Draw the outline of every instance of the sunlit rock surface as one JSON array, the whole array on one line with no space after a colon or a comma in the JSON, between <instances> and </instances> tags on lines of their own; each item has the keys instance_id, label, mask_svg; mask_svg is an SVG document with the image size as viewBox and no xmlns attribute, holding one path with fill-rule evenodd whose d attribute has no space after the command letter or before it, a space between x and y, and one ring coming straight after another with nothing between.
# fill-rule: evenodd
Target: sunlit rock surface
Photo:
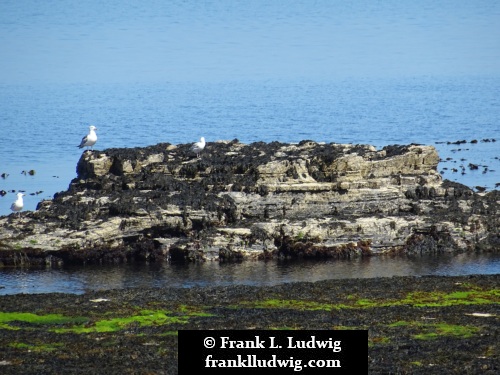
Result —
<instances>
[{"instance_id":1,"label":"sunlit rock surface","mask_svg":"<svg viewBox=\"0 0 500 375\"><path fill-rule=\"evenodd\" d=\"M444 181L437 171L439 157L434 147L420 145L388 146L380 150L368 145L330 144L303 141L298 144L262 143L243 144L235 140L208 143L199 160L189 150L190 144L176 145L164 143L148 147L84 152L77 166L78 177L72 181L67 191L56 194L53 200L40 202L37 211L0 217L0 256L5 264L28 262L115 262L133 259L198 261L205 260L274 259L282 257L353 257L395 252L496 251L500 249L499 191L479 194L460 184Z\"/></svg>"}]
</instances>

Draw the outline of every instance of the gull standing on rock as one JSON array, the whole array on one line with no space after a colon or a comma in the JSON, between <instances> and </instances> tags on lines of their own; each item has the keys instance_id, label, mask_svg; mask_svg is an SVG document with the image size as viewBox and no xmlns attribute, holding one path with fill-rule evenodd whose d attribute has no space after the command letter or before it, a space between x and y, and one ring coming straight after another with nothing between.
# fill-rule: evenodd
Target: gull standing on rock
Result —
<instances>
[{"instance_id":1,"label":"gull standing on rock","mask_svg":"<svg viewBox=\"0 0 500 375\"><path fill-rule=\"evenodd\" d=\"M95 132L98 129L94 126L92 124L89 128L89 134L83 137L81 142L79 146L78 145L79 148L88 147L92 148L94 144L95 144L97 140L97 136Z\"/></svg>"},{"instance_id":2,"label":"gull standing on rock","mask_svg":"<svg viewBox=\"0 0 500 375\"><path fill-rule=\"evenodd\" d=\"M204 137L201 137L199 142L194 143L191 147L191 151L197 154L197 158L200 158L200 154L203 149L204 149L206 144L205 139Z\"/></svg>"},{"instance_id":3,"label":"gull standing on rock","mask_svg":"<svg viewBox=\"0 0 500 375\"><path fill-rule=\"evenodd\" d=\"M23 199L23 195L24 196L26 195L22 193L17 193L17 199L16 201L12 203L11 207L10 207L13 212L17 212L21 211L24 205Z\"/></svg>"}]
</instances>

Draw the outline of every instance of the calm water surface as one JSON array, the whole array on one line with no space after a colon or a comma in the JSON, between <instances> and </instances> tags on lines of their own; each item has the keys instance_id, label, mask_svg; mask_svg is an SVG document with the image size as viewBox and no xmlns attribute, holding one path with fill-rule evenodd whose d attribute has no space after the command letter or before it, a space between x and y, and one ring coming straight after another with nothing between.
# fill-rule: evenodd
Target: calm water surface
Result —
<instances>
[{"instance_id":1,"label":"calm water surface","mask_svg":"<svg viewBox=\"0 0 500 375\"><path fill-rule=\"evenodd\" d=\"M76 177L76 165L82 152L77 146L91 123L98 127L96 149L145 146L165 142L176 144L195 142L203 135L208 142L237 139L244 143L259 141L299 142L306 139L323 142L370 144L380 148L387 145L417 143L436 146L443 161L438 167L444 177L474 187L480 185L492 190L500 180L500 78L470 77L466 78L420 77L400 79L363 79L320 81L308 80L218 83L111 84L19 85L0 85L0 121L4 130L0 139L0 173L7 173L7 178L0 178L0 189L8 193L0 199L0 215L6 215L18 189L26 191L25 210L34 210L41 199L51 199L56 192L67 189L71 180ZM478 170L469 170L468 163L479 164ZM464 139L469 143L459 145L447 144ZM35 170L34 176L20 172ZM499 142L481 142L496 138Z\"/></svg>"},{"instance_id":2,"label":"calm water surface","mask_svg":"<svg viewBox=\"0 0 500 375\"><path fill-rule=\"evenodd\" d=\"M469 254L451 255L443 254L430 256L386 257L382 256L353 260L329 261L317 261L255 262L251 261L238 264L220 264L216 262L200 264L126 264L111 266L90 266L53 269L26 270L20 269L4 269L0 271L0 295L24 293L45 293L54 292L79 294L92 290L104 290L130 288L161 288L178 287L243 285L266 286L284 283L304 281L310 282L331 279L387 277L398 276L447 275L500 274L500 254Z\"/></svg>"}]
</instances>

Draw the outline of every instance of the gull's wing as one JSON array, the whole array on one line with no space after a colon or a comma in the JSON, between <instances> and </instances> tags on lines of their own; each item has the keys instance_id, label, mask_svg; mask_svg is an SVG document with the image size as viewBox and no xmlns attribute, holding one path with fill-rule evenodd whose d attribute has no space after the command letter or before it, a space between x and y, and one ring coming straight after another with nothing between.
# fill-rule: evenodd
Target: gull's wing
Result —
<instances>
[{"instance_id":1,"label":"gull's wing","mask_svg":"<svg viewBox=\"0 0 500 375\"><path fill-rule=\"evenodd\" d=\"M80 145L77 147L82 148L83 148L86 142L87 142L87 137L89 136L84 136L81 141Z\"/></svg>"}]
</instances>

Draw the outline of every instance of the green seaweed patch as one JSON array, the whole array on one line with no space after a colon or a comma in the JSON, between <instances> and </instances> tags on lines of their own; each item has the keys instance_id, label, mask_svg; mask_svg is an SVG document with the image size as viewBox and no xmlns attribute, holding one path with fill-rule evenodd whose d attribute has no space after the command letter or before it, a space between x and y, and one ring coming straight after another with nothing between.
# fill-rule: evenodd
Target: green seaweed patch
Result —
<instances>
[{"instance_id":1,"label":"green seaweed patch","mask_svg":"<svg viewBox=\"0 0 500 375\"><path fill-rule=\"evenodd\" d=\"M321 303L313 301L297 300L268 299L268 300L259 301L251 302L242 302L241 305L256 308L267 308L284 309L288 309L310 311L317 311L321 310L326 311L331 311L335 309L340 309L343 305L338 305L326 303ZM240 306L234 307L239 308Z\"/></svg>"},{"instance_id":2,"label":"green seaweed patch","mask_svg":"<svg viewBox=\"0 0 500 375\"><path fill-rule=\"evenodd\" d=\"M413 335L414 339L426 340L430 340L439 338L441 336L450 336L460 338L468 338L473 336L477 334L480 330L480 328L471 326L466 326L456 325L441 323L435 324L426 324L423 328L424 332L417 334Z\"/></svg>"},{"instance_id":3,"label":"green seaweed patch","mask_svg":"<svg viewBox=\"0 0 500 375\"><path fill-rule=\"evenodd\" d=\"M388 325L390 327L410 327L422 331L411 336L416 339L427 340L436 339L442 336L450 336L460 338L468 338L479 333L481 328L467 325L456 325L444 323L424 323L418 322L398 321Z\"/></svg>"},{"instance_id":4,"label":"green seaweed patch","mask_svg":"<svg viewBox=\"0 0 500 375\"><path fill-rule=\"evenodd\" d=\"M193 317L209 317L214 315L199 308L182 305L175 312L159 310L143 309L145 310L134 309L131 314L124 316L117 316L111 312L105 312L106 319L100 319L96 317L70 317L59 314L51 314L39 315L31 313L17 312L0 312L0 329L17 330L26 328L26 324L54 326L49 330L58 333L64 333L68 332L79 333L102 332L113 332L133 326L143 327L145 326L175 324L185 324Z\"/></svg>"},{"instance_id":5,"label":"green seaweed patch","mask_svg":"<svg viewBox=\"0 0 500 375\"><path fill-rule=\"evenodd\" d=\"M359 299L355 301L354 302L354 307L366 308L379 307L381 303L380 301L367 299Z\"/></svg>"},{"instance_id":6,"label":"green seaweed patch","mask_svg":"<svg viewBox=\"0 0 500 375\"><path fill-rule=\"evenodd\" d=\"M411 325L411 323L406 321L398 321L393 323L392 323L387 326L392 327L396 327L407 326Z\"/></svg>"},{"instance_id":7,"label":"green seaweed patch","mask_svg":"<svg viewBox=\"0 0 500 375\"><path fill-rule=\"evenodd\" d=\"M66 333L70 332L75 333L114 332L133 327L138 327L157 326L173 324L187 324L192 317L205 316L212 316L212 315L199 310L191 311L182 315L177 315L169 311L157 310L141 310L138 314L130 316L99 320L92 324L79 325L69 328L59 328L53 329L54 332L59 333Z\"/></svg>"},{"instance_id":8,"label":"green seaweed patch","mask_svg":"<svg viewBox=\"0 0 500 375\"><path fill-rule=\"evenodd\" d=\"M255 308L289 309L302 310L317 310L330 311L344 309L356 309L384 307L408 305L416 307L439 307L461 305L500 304L500 290L494 289L483 291L478 290L458 291L448 293L438 292L415 292L407 294L403 299L392 300L388 300L361 298L356 298L350 295L347 303L322 303L314 301L298 300L269 299L261 301L246 301L241 303L237 306L232 306L232 308L250 307Z\"/></svg>"},{"instance_id":9,"label":"green seaweed patch","mask_svg":"<svg viewBox=\"0 0 500 375\"><path fill-rule=\"evenodd\" d=\"M161 311L143 310L137 315L107 319L97 321L92 325L81 325L69 328L61 328L53 329L54 332L61 333L74 332L72 333L115 332L128 328L135 325L141 327L170 324L186 324L190 320L188 316L175 316L168 315L170 312Z\"/></svg>"},{"instance_id":10,"label":"green seaweed patch","mask_svg":"<svg viewBox=\"0 0 500 375\"><path fill-rule=\"evenodd\" d=\"M32 344L13 342L15 343L11 343L7 346L17 349L24 350L36 352L50 352L58 350L65 345L63 343L41 344Z\"/></svg>"},{"instance_id":11,"label":"green seaweed patch","mask_svg":"<svg viewBox=\"0 0 500 375\"><path fill-rule=\"evenodd\" d=\"M17 322L27 323L37 325L56 325L77 324L81 324L87 322L89 318L81 317L70 317L59 314L53 314L39 315L31 313L15 312L0 312L0 329L21 329L14 324Z\"/></svg>"},{"instance_id":12,"label":"green seaweed patch","mask_svg":"<svg viewBox=\"0 0 500 375\"><path fill-rule=\"evenodd\" d=\"M401 301L404 304L408 304L419 307L436 307L443 306L466 305L495 304L500 303L500 290L496 289L483 291L477 290L459 291L448 293L439 292L425 293L421 292L409 293L406 298Z\"/></svg>"},{"instance_id":13,"label":"green seaweed patch","mask_svg":"<svg viewBox=\"0 0 500 375\"><path fill-rule=\"evenodd\" d=\"M210 317L215 315L206 311L202 308L195 306L184 305L180 305L175 311L189 316L192 317Z\"/></svg>"}]
</instances>

